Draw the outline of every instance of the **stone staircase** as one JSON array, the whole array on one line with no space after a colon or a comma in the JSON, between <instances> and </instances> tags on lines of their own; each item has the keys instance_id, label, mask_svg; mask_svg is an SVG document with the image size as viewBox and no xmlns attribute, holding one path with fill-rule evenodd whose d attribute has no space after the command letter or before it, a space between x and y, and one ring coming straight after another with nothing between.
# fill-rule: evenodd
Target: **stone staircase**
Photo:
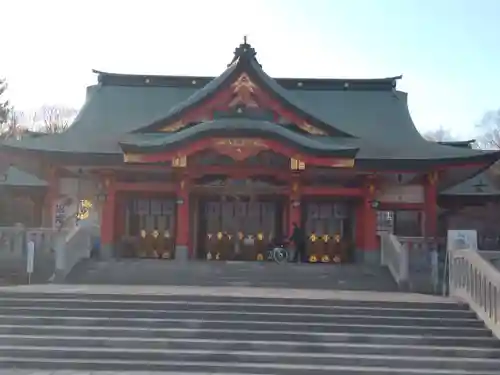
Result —
<instances>
[{"instance_id":1,"label":"stone staircase","mask_svg":"<svg viewBox=\"0 0 500 375\"><path fill-rule=\"evenodd\" d=\"M467 307L444 299L418 301L414 294L401 295L396 299L376 297L353 299L353 292L345 292L352 298L318 299L303 298L307 293L288 291L287 298L269 294L265 297L253 295L247 297L185 294L135 294L81 293L85 287L67 286L65 292L40 293L30 292L0 292L0 368L7 369L105 371L167 371L177 374L251 374L296 375L413 374L469 374L473 375L500 374L500 344Z\"/></svg>"},{"instance_id":2,"label":"stone staircase","mask_svg":"<svg viewBox=\"0 0 500 375\"><path fill-rule=\"evenodd\" d=\"M200 261L178 262L165 260L143 259L118 259L102 261L90 259L78 263L67 277L65 282L69 284L128 285L202 286L223 287L254 287L308 289L323 290L340 290L377 291L382 292L397 291L398 287L387 268L356 264L333 265L329 264L277 264L273 262L244 262Z\"/></svg>"}]
</instances>

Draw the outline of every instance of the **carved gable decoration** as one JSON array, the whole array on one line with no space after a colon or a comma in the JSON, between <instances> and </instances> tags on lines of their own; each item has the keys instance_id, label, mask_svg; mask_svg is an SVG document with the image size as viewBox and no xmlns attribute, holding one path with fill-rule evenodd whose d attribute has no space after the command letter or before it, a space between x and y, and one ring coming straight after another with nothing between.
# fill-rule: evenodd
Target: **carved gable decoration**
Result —
<instances>
[{"instance_id":1,"label":"carved gable decoration","mask_svg":"<svg viewBox=\"0 0 500 375\"><path fill-rule=\"evenodd\" d=\"M231 83L227 89L220 89L218 93L214 93L213 98L191 110L180 119L178 119L161 128L160 131L167 132L175 132L180 130L190 124L202 122L216 118L233 117L242 117L256 119L263 119L281 124L275 126L286 126L289 124L293 124L309 134L318 135L326 135L325 132L312 125L299 116L285 109L279 101L272 98L260 87L253 81L247 73L243 72Z\"/></svg>"},{"instance_id":2,"label":"carved gable decoration","mask_svg":"<svg viewBox=\"0 0 500 375\"><path fill-rule=\"evenodd\" d=\"M242 73L239 77L231 86L233 95L233 98L229 104L229 107L233 107L239 104L242 104L247 107L260 107L255 99L256 91L258 88L250 79L246 73Z\"/></svg>"},{"instance_id":3,"label":"carved gable decoration","mask_svg":"<svg viewBox=\"0 0 500 375\"><path fill-rule=\"evenodd\" d=\"M243 138L239 139L219 139L214 141L212 148L222 155L226 155L237 161L241 161L256 155L262 151L269 149L268 145L263 142L259 140L253 139L248 139Z\"/></svg>"}]
</instances>

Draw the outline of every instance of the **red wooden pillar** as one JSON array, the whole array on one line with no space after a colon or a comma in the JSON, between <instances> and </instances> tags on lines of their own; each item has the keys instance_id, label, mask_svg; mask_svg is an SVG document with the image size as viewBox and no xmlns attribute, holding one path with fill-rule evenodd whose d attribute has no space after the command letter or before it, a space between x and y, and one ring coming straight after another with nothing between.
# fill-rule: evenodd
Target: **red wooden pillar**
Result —
<instances>
[{"instance_id":1,"label":"red wooden pillar","mask_svg":"<svg viewBox=\"0 0 500 375\"><path fill-rule=\"evenodd\" d=\"M120 242L125 233L126 211L125 200L123 194L117 192L116 196L115 223L116 228L115 229L115 238L116 242Z\"/></svg>"},{"instance_id":2,"label":"red wooden pillar","mask_svg":"<svg viewBox=\"0 0 500 375\"><path fill-rule=\"evenodd\" d=\"M293 232L293 225L295 222L298 226L302 226L302 206L300 190L300 184L297 178L294 178L292 181L291 191L289 199L288 232L287 234L289 238Z\"/></svg>"},{"instance_id":3,"label":"red wooden pillar","mask_svg":"<svg viewBox=\"0 0 500 375\"><path fill-rule=\"evenodd\" d=\"M175 260L186 260L192 257L192 250L190 246L190 222L189 218L190 214L189 185L187 178L183 177L179 183L177 190L177 201L176 230Z\"/></svg>"},{"instance_id":4,"label":"red wooden pillar","mask_svg":"<svg viewBox=\"0 0 500 375\"><path fill-rule=\"evenodd\" d=\"M425 237L435 237L437 234L437 221L438 217L437 206L437 187L436 185L438 176L436 172L431 172L433 173L428 174L425 182L424 189L424 207L425 229Z\"/></svg>"},{"instance_id":5,"label":"red wooden pillar","mask_svg":"<svg viewBox=\"0 0 500 375\"><path fill-rule=\"evenodd\" d=\"M371 206L375 198L375 186L373 181L368 181L364 193L361 204L358 211L360 222L357 224L360 225L358 234L361 247L363 252L362 255L363 261L370 263L378 262L379 254L379 248L376 230L377 230L377 221L376 210Z\"/></svg>"},{"instance_id":6,"label":"red wooden pillar","mask_svg":"<svg viewBox=\"0 0 500 375\"><path fill-rule=\"evenodd\" d=\"M101 221L101 249L100 256L104 258L110 258L114 255L115 249L116 214L116 192L113 178L107 177L104 180L105 197L102 208Z\"/></svg>"},{"instance_id":7,"label":"red wooden pillar","mask_svg":"<svg viewBox=\"0 0 500 375\"><path fill-rule=\"evenodd\" d=\"M355 213L356 218L355 237L356 249L360 250L364 249L364 209L363 200L356 206Z\"/></svg>"},{"instance_id":8,"label":"red wooden pillar","mask_svg":"<svg viewBox=\"0 0 500 375\"><path fill-rule=\"evenodd\" d=\"M54 168L50 168L47 180L48 184L46 193L44 199L43 203L42 222L42 226L52 228L55 226L55 214L56 204L58 199L59 193L59 181L58 177L57 172Z\"/></svg>"}]
</instances>

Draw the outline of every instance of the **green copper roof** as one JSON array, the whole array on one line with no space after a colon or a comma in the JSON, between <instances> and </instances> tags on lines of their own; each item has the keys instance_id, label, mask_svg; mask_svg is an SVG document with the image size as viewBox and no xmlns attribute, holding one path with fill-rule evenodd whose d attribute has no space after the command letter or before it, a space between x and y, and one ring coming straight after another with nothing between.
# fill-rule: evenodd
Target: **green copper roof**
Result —
<instances>
[{"instance_id":1,"label":"green copper roof","mask_svg":"<svg viewBox=\"0 0 500 375\"><path fill-rule=\"evenodd\" d=\"M240 54L228 67L220 76L214 79L204 87L196 92L184 101L172 108L166 117L149 125L139 130L143 132L154 131L161 129L167 121L173 121L191 108L209 98L216 93L226 88L236 80L240 74L245 73L260 87L267 91L272 96L294 112L298 112L312 124L318 127L330 135L341 137L353 137L349 132L328 122L318 117L291 94L263 71L260 65L255 58L255 53L252 47L245 43L238 48L235 52Z\"/></svg>"},{"instance_id":2,"label":"green copper roof","mask_svg":"<svg viewBox=\"0 0 500 375\"><path fill-rule=\"evenodd\" d=\"M15 167L11 166L7 170L6 177L7 175L6 181L0 181L0 186L21 187L43 187L47 186L47 182L31 174L25 172Z\"/></svg>"},{"instance_id":3,"label":"green copper roof","mask_svg":"<svg viewBox=\"0 0 500 375\"><path fill-rule=\"evenodd\" d=\"M373 168L398 168L427 167L437 162L455 162L474 161L490 163L498 159L499 154L429 142L422 138L414 126L407 105L407 95L395 89L397 77L372 80L341 80L273 79L266 74L254 58L249 63L254 74L258 74L275 96L313 117L324 124L353 137L325 137L317 141L360 150L356 157L360 164L371 162ZM240 65L233 63L223 74L202 87L206 82L196 77L181 77L133 76L99 73L99 84L89 88L86 102L71 127L63 134L24 138L20 141L8 141L4 144L11 150L47 151L59 159L93 163L99 158L114 163L122 160L122 151L118 142L125 139L128 135L177 113L194 101L206 98Z\"/></svg>"},{"instance_id":4,"label":"green copper roof","mask_svg":"<svg viewBox=\"0 0 500 375\"><path fill-rule=\"evenodd\" d=\"M333 156L354 158L358 151L357 147L349 144L337 143L337 138L330 138L330 142L326 142L319 137L309 137L293 131L283 126L265 121L226 118L218 120L201 123L175 133L135 134L119 143L126 152L155 152L167 149L173 149L182 147L188 142L199 140L211 136L223 136L236 137L240 136L257 137L264 137L291 144L306 152L310 152L322 156Z\"/></svg>"},{"instance_id":5,"label":"green copper roof","mask_svg":"<svg viewBox=\"0 0 500 375\"><path fill-rule=\"evenodd\" d=\"M481 173L470 179L464 181L440 193L441 195L448 196L496 196L500 195L500 189L497 188L491 180L488 171L486 171Z\"/></svg>"}]
</instances>

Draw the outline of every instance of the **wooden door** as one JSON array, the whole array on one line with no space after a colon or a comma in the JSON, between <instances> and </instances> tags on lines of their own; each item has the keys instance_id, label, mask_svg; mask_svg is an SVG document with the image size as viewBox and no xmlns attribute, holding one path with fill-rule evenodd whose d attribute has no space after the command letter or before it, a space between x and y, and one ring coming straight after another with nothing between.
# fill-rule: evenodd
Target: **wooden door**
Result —
<instances>
[{"instance_id":1,"label":"wooden door","mask_svg":"<svg viewBox=\"0 0 500 375\"><path fill-rule=\"evenodd\" d=\"M175 200L167 198L146 198L144 199L134 199L130 201L128 212L127 227L128 236L136 238L135 253L136 257L170 259L175 257Z\"/></svg>"},{"instance_id":2,"label":"wooden door","mask_svg":"<svg viewBox=\"0 0 500 375\"><path fill-rule=\"evenodd\" d=\"M347 258L346 246L349 234L346 229L350 226L348 222L350 220L348 206L343 202L330 202L309 202L306 206L306 214L305 230L307 238L307 254L309 261L313 263L318 262L328 263L331 262L341 262Z\"/></svg>"},{"instance_id":3,"label":"wooden door","mask_svg":"<svg viewBox=\"0 0 500 375\"><path fill-rule=\"evenodd\" d=\"M280 227L277 222L278 204L273 202L234 200L230 201L218 201L212 200L203 202L203 213L200 226L204 231L203 238L205 258L209 260L217 259L224 260L232 259L237 260L255 260L259 258L259 254L264 255L263 250L276 234L276 229Z\"/></svg>"}]
</instances>

